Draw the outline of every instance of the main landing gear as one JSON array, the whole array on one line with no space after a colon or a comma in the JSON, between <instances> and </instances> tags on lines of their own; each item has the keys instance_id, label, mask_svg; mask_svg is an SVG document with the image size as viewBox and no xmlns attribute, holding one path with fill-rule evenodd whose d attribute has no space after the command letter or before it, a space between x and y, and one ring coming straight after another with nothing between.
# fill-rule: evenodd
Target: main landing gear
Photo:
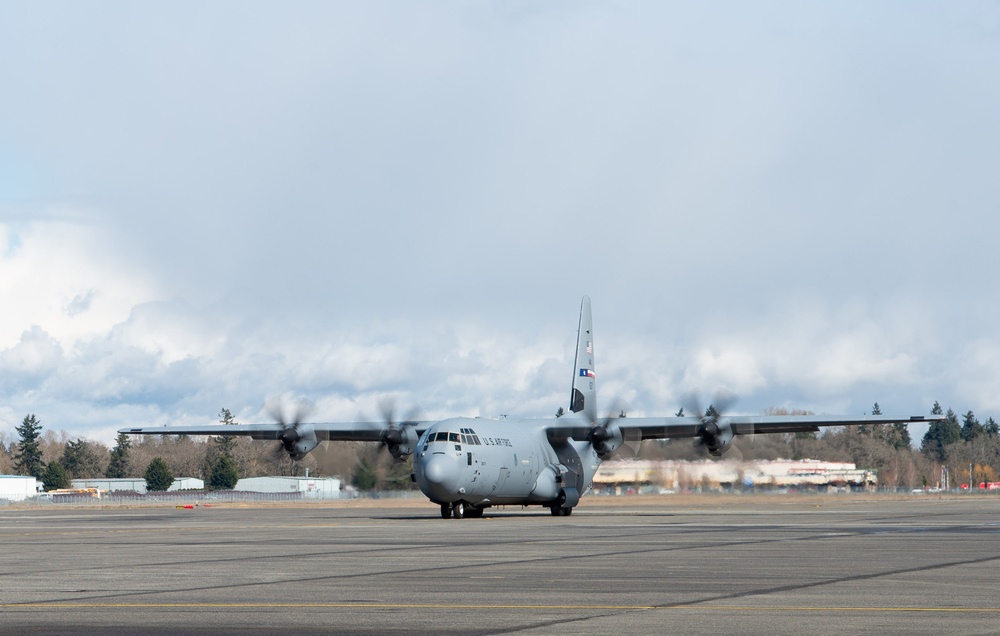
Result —
<instances>
[{"instance_id":1,"label":"main landing gear","mask_svg":"<svg viewBox=\"0 0 1000 636\"><path fill-rule=\"evenodd\" d=\"M461 501L450 504L440 504L441 518L446 519L453 518L457 519L468 518L482 518L484 509L476 506L468 505Z\"/></svg>"},{"instance_id":2,"label":"main landing gear","mask_svg":"<svg viewBox=\"0 0 1000 636\"><path fill-rule=\"evenodd\" d=\"M571 516L573 509L572 507L562 507L558 505L554 505L550 507L550 511L553 516Z\"/></svg>"}]
</instances>

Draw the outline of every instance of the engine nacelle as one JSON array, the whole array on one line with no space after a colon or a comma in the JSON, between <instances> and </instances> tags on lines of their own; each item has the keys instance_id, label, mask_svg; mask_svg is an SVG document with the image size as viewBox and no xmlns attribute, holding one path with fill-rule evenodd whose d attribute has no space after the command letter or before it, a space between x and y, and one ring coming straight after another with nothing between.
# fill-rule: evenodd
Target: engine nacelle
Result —
<instances>
[{"instance_id":1,"label":"engine nacelle","mask_svg":"<svg viewBox=\"0 0 1000 636\"><path fill-rule=\"evenodd\" d=\"M710 419L706 418L706 420L699 429L699 436L702 442L710 454L717 457L721 456L729 450L734 436L731 423L728 418L716 418Z\"/></svg>"},{"instance_id":2,"label":"engine nacelle","mask_svg":"<svg viewBox=\"0 0 1000 636\"><path fill-rule=\"evenodd\" d=\"M405 424L398 427L393 427L386 430L383 434L383 441L386 445L386 448L395 459L400 460L412 454L417 446L418 438L414 426Z\"/></svg>"},{"instance_id":3,"label":"engine nacelle","mask_svg":"<svg viewBox=\"0 0 1000 636\"><path fill-rule=\"evenodd\" d=\"M294 429L294 435L283 435L282 439L283 447L292 459L297 461L302 459L310 452L317 447L319 441L312 426L299 426Z\"/></svg>"},{"instance_id":4,"label":"engine nacelle","mask_svg":"<svg viewBox=\"0 0 1000 636\"><path fill-rule=\"evenodd\" d=\"M596 426L592 429L589 436L593 449L602 460L610 459L622 445L624 441L624 437L620 427L612 423L605 426Z\"/></svg>"}]
</instances>

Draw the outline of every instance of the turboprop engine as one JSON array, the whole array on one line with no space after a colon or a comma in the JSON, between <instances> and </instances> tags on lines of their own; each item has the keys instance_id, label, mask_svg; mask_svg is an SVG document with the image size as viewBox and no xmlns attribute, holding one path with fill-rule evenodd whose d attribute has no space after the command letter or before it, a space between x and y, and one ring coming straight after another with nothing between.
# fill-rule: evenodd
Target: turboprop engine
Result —
<instances>
[{"instance_id":1,"label":"turboprop engine","mask_svg":"<svg viewBox=\"0 0 1000 636\"><path fill-rule=\"evenodd\" d=\"M718 457L727 452L731 446L734 435L732 428L731 421L727 418L713 414L703 417L698 430L699 441L703 444L711 455Z\"/></svg>"},{"instance_id":2,"label":"turboprop engine","mask_svg":"<svg viewBox=\"0 0 1000 636\"><path fill-rule=\"evenodd\" d=\"M385 447L395 459L400 460L413 453L418 440L415 428L412 424L403 423L396 425L390 422L388 428L383 432L382 441Z\"/></svg>"},{"instance_id":3,"label":"turboprop engine","mask_svg":"<svg viewBox=\"0 0 1000 636\"><path fill-rule=\"evenodd\" d=\"M281 447L293 460L299 460L304 457L318 445L319 441L312 427L307 425L302 425L294 424L283 429L279 436Z\"/></svg>"},{"instance_id":4,"label":"turboprop engine","mask_svg":"<svg viewBox=\"0 0 1000 636\"><path fill-rule=\"evenodd\" d=\"M621 446L624 440L621 428L615 424L610 419L603 423L593 426L590 432L589 437L594 450L602 460L606 460L612 457Z\"/></svg>"},{"instance_id":5,"label":"turboprop engine","mask_svg":"<svg viewBox=\"0 0 1000 636\"><path fill-rule=\"evenodd\" d=\"M629 457L637 455L641 441L641 435L636 429L630 429L627 434L618 423L625 418L625 410L619 406L611 411L609 415L602 419L592 418L590 422L591 427L588 436L593 449L601 460L607 460L616 455Z\"/></svg>"}]
</instances>

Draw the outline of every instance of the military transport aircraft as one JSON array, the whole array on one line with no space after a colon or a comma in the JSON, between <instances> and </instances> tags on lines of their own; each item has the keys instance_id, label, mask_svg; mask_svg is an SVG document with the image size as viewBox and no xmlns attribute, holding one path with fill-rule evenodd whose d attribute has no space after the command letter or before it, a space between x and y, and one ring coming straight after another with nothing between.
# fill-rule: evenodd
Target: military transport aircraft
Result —
<instances>
[{"instance_id":1,"label":"military transport aircraft","mask_svg":"<svg viewBox=\"0 0 1000 636\"><path fill-rule=\"evenodd\" d=\"M590 298L582 298L569 413L553 419L512 420L459 417L440 421L393 421L389 415L381 422L308 423L299 421L258 424L145 427L121 429L121 433L168 435L243 435L259 440L277 440L292 459L300 460L324 441L368 441L383 444L398 461L413 455L413 480L432 502L439 505L442 518L481 517L485 508L501 505L537 505L548 507L554 516L568 516L588 489L601 462L626 449L636 451L642 439L692 438L717 457L730 450L735 435L813 431L828 426L925 421L936 418L880 416L846 417L806 416L728 416L712 407L703 415L648 418L599 417L596 406L596 383Z\"/></svg>"}]
</instances>

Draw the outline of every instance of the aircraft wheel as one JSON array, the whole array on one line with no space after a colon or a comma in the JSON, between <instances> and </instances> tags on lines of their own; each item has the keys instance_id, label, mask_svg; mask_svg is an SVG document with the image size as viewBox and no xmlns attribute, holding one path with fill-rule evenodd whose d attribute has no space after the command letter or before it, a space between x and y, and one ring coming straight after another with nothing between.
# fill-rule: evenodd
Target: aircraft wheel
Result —
<instances>
[{"instance_id":1,"label":"aircraft wheel","mask_svg":"<svg viewBox=\"0 0 1000 636\"><path fill-rule=\"evenodd\" d=\"M569 516L573 513L573 509L572 507L568 507L566 508L562 508L562 512L563 516Z\"/></svg>"},{"instance_id":2,"label":"aircraft wheel","mask_svg":"<svg viewBox=\"0 0 1000 636\"><path fill-rule=\"evenodd\" d=\"M463 502L457 500L452 506L452 513L455 519L461 519L464 517L465 507Z\"/></svg>"},{"instance_id":3,"label":"aircraft wheel","mask_svg":"<svg viewBox=\"0 0 1000 636\"><path fill-rule=\"evenodd\" d=\"M446 504L443 504L440 506L441 516L443 519L447 519L451 518L452 513L452 509L450 505Z\"/></svg>"},{"instance_id":4,"label":"aircraft wheel","mask_svg":"<svg viewBox=\"0 0 1000 636\"><path fill-rule=\"evenodd\" d=\"M553 517L554 516L561 516L562 512L561 513L562 510L560 506L556 505L552 505L551 507L550 505L550 511Z\"/></svg>"}]
</instances>

